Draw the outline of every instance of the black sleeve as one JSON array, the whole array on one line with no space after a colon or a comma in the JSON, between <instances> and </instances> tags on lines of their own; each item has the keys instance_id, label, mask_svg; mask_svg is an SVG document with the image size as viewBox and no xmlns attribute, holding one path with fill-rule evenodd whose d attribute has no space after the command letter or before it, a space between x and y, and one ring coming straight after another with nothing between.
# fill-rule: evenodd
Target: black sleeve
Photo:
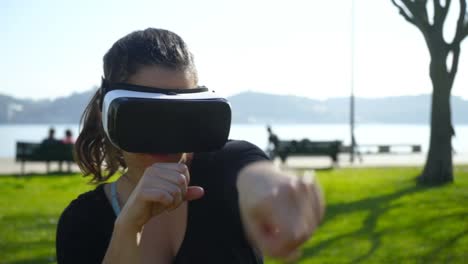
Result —
<instances>
[{"instance_id":1,"label":"black sleeve","mask_svg":"<svg viewBox=\"0 0 468 264\"><path fill-rule=\"evenodd\" d=\"M104 217L95 213L94 206L75 200L65 209L60 218L58 223L56 237L56 244L57 264L87 263L92 264L102 263L110 239L108 236L108 227L102 225L102 220Z\"/></svg>"},{"instance_id":2,"label":"black sleeve","mask_svg":"<svg viewBox=\"0 0 468 264\"><path fill-rule=\"evenodd\" d=\"M223 176L221 182L219 183L222 187L224 208L229 216L234 220L234 224L243 231L239 209L238 193L236 184L239 172L246 166L254 162L269 160L268 156L259 148L257 146L246 141L229 141L226 145L218 154L216 157L216 161L219 166Z\"/></svg>"}]
</instances>

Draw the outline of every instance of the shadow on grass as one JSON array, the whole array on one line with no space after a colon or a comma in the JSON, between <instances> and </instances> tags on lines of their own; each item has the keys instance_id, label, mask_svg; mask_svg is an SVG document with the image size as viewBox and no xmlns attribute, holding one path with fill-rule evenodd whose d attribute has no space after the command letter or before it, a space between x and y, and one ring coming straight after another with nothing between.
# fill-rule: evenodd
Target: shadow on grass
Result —
<instances>
[{"instance_id":1,"label":"shadow on grass","mask_svg":"<svg viewBox=\"0 0 468 264\"><path fill-rule=\"evenodd\" d=\"M435 260L438 256L440 256L442 252L446 249L448 249L457 242L457 241L466 236L468 236L468 228L453 236L442 244L435 248L425 256L421 262L422 263L430 263L430 262Z\"/></svg>"},{"instance_id":2,"label":"shadow on grass","mask_svg":"<svg viewBox=\"0 0 468 264\"><path fill-rule=\"evenodd\" d=\"M312 170L317 171L332 171L337 168L330 166L332 167L286 167L284 168L289 169L297 171L308 171Z\"/></svg>"},{"instance_id":3,"label":"shadow on grass","mask_svg":"<svg viewBox=\"0 0 468 264\"><path fill-rule=\"evenodd\" d=\"M14 227L15 231L20 234L23 232L30 234L34 231L38 232L42 230L50 231L51 230L55 232L55 229L58 222L58 215L54 214L44 214L37 213L33 214L22 214L6 215L1 218L0 223L5 227Z\"/></svg>"},{"instance_id":4,"label":"shadow on grass","mask_svg":"<svg viewBox=\"0 0 468 264\"><path fill-rule=\"evenodd\" d=\"M56 261L55 257L49 256L42 256L38 258L24 259L11 262L7 262L10 264L44 264L55 263Z\"/></svg>"},{"instance_id":5,"label":"shadow on grass","mask_svg":"<svg viewBox=\"0 0 468 264\"><path fill-rule=\"evenodd\" d=\"M47 214L35 213L33 214L16 214L3 216L0 220L0 224L4 229L0 229L0 236L2 239L0 242L0 263L51 263L55 261L55 235L58 216L54 214ZM7 262L2 262L5 258L10 259L15 259Z\"/></svg>"},{"instance_id":6,"label":"shadow on grass","mask_svg":"<svg viewBox=\"0 0 468 264\"><path fill-rule=\"evenodd\" d=\"M43 240L24 242L19 242L11 243L7 245L1 247L4 253L1 254L7 253L11 258L11 256L24 255L26 250L28 253L27 258L31 260L38 260L43 256L35 255L39 252L49 251L53 254L55 254L55 239L43 239ZM47 257L51 257L48 254Z\"/></svg>"},{"instance_id":7,"label":"shadow on grass","mask_svg":"<svg viewBox=\"0 0 468 264\"><path fill-rule=\"evenodd\" d=\"M364 199L358 201L339 203L327 206L327 212L325 221L329 221L349 214L362 211L369 212L363 223L361 228L355 231L349 233L343 234L324 240L313 246L304 248L303 253L303 257L306 258L319 254L322 250L326 249L334 243L344 239L356 237L365 237L371 242L371 246L369 250L363 254L349 261L352 263L360 263L372 256L376 250L380 247L382 234L389 231L380 232L376 231L377 224L379 217L396 206L391 206L392 202L404 196L434 188L438 186L426 186L417 184L415 176L414 178L414 184L412 186L393 193ZM458 239L465 235L468 232L463 232L453 239ZM429 225L434 224L433 219L426 224ZM418 222L415 226L421 226L422 222ZM455 242L448 241L447 246ZM437 254L436 250L433 254Z\"/></svg>"}]
</instances>

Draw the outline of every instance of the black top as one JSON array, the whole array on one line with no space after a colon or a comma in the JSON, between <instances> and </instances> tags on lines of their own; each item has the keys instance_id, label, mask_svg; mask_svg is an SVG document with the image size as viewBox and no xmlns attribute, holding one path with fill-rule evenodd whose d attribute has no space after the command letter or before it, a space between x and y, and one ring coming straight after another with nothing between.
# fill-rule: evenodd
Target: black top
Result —
<instances>
[{"instance_id":1,"label":"black top","mask_svg":"<svg viewBox=\"0 0 468 264\"><path fill-rule=\"evenodd\" d=\"M206 194L200 199L188 203L188 216L187 227L184 239L173 263L254 263L252 264L263 263L262 257L255 252L246 239L240 218L236 183L238 172L245 166L251 162L268 159L264 152L254 145L244 141L229 141L220 151L205 153L195 153L190 168L191 180L190 184L203 187ZM57 258L58 263L101 263L103 259L112 235L113 227L116 217L111 205L104 192L103 185L99 185L96 189L81 195L70 204L63 212L58 223L56 242Z\"/></svg>"}]
</instances>

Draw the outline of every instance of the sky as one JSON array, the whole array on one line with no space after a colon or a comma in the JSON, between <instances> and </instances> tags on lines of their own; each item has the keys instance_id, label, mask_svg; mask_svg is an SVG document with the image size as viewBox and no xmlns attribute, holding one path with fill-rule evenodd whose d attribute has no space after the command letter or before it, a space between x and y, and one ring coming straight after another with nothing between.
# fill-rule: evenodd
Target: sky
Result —
<instances>
[{"instance_id":1,"label":"sky","mask_svg":"<svg viewBox=\"0 0 468 264\"><path fill-rule=\"evenodd\" d=\"M73 93L86 91L99 84L102 73L102 57L115 41L132 31L153 27L168 29L182 36L195 56L201 84L226 96L248 91L295 95L319 99L349 95L352 82L357 96L366 97L376 97L425 94L431 92L431 84L429 76L429 55L421 33L400 16L390 0L354 0L354 50L351 45L352 27L352 0L292 0L286 1L264 0L238 0L234 1L206 0L191 1L187 0L120 1L116 0L90 1L47 1L1 0L0 5L0 93L22 98L39 99L63 97ZM468 39L462 45L459 68L452 94L468 98ZM451 22L447 23L446 38L452 37Z\"/></svg>"}]
</instances>

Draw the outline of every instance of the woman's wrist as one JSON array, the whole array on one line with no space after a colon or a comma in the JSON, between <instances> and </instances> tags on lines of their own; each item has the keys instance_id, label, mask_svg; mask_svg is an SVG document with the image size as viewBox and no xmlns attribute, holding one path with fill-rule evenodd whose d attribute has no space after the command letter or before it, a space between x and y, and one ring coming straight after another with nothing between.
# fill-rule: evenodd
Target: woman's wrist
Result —
<instances>
[{"instance_id":1,"label":"woman's wrist","mask_svg":"<svg viewBox=\"0 0 468 264\"><path fill-rule=\"evenodd\" d=\"M114 223L114 232L117 232L123 234L128 234L135 235L141 231L141 227L134 225L131 224L126 221L120 217L117 217L117 218Z\"/></svg>"},{"instance_id":2,"label":"woman's wrist","mask_svg":"<svg viewBox=\"0 0 468 264\"><path fill-rule=\"evenodd\" d=\"M139 231L138 229L131 225L126 224L119 216L114 223L114 228L111 240L108 248L106 254L102 263L105 264L134 263L141 263L141 257L138 248L139 241L138 240L137 235Z\"/></svg>"}]
</instances>

